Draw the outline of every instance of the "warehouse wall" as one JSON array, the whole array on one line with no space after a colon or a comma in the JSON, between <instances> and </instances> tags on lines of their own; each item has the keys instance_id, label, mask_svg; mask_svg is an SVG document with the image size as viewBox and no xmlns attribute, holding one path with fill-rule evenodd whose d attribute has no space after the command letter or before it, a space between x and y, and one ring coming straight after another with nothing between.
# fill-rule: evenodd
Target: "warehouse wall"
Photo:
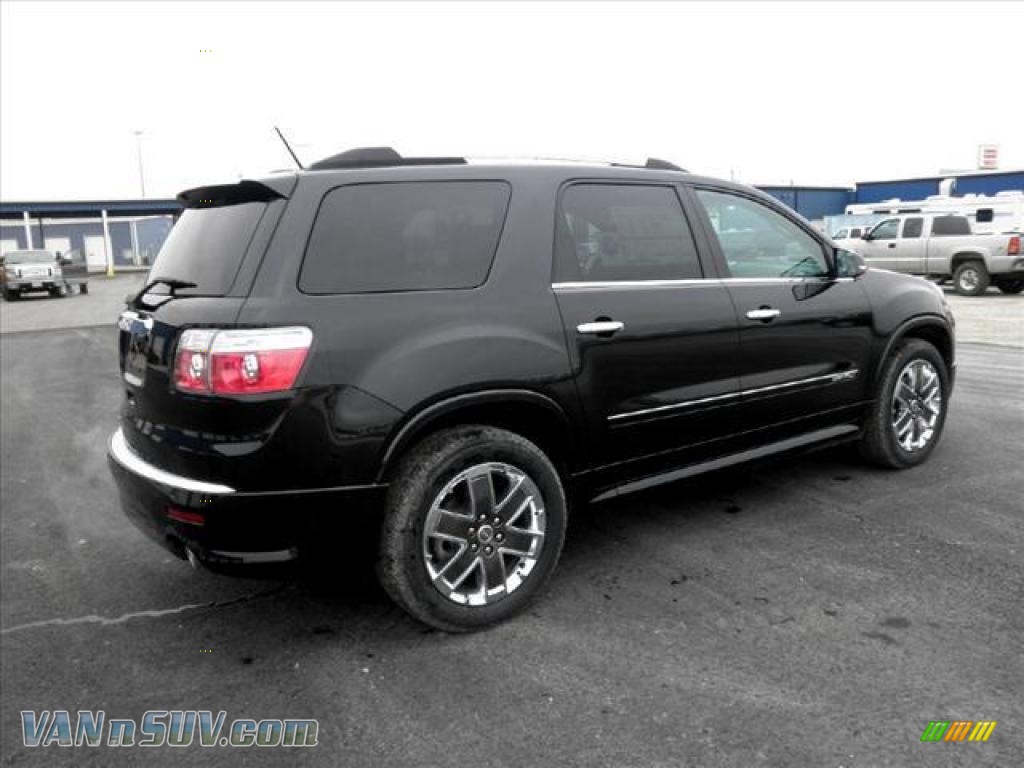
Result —
<instances>
[{"instance_id":1,"label":"warehouse wall","mask_svg":"<svg viewBox=\"0 0 1024 768\"><path fill-rule=\"evenodd\" d=\"M1024 171L1013 172L924 178L889 181L877 181L857 182L855 196L851 202L862 203L870 203L896 198L903 200L919 200L931 195L939 194L939 184L945 178L956 178L954 195L975 194L983 194L992 195L1000 191L1015 190L1024 190Z\"/></svg>"},{"instance_id":2,"label":"warehouse wall","mask_svg":"<svg viewBox=\"0 0 1024 768\"><path fill-rule=\"evenodd\" d=\"M852 201L853 190L845 188L791 187L760 186L760 190L779 200L811 221L822 220L826 217L843 213L846 205Z\"/></svg>"}]
</instances>

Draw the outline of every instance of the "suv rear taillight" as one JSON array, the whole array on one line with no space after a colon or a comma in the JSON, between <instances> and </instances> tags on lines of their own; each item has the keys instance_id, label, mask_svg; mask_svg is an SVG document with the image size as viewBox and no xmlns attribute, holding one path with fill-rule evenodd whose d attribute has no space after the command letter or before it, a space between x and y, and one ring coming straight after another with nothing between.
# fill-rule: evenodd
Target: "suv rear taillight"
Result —
<instances>
[{"instance_id":1,"label":"suv rear taillight","mask_svg":"<svg viewBox=\"0 0 1024 768\"><path fill-rule=\"evenodd\" d=\"M304 327L275 328L235 330L191 329L184 331L179 342L174 367L174 385L180 391L199 394L257 394L284 391L292 388L305 360L313 338L312 330Z\"/></svg>"},{"instance_id":2,"label":"suv rear taillight","mask_svg":"<svg viewBox=\"0 0 1024 768\"><path fill-rule=\"evenodd\" d=\"M1021 240L1020 236L1012 236L1009 241L1007 251L1008 255L1019 255L1021 251Z\"/></svg>"}]
</instances>

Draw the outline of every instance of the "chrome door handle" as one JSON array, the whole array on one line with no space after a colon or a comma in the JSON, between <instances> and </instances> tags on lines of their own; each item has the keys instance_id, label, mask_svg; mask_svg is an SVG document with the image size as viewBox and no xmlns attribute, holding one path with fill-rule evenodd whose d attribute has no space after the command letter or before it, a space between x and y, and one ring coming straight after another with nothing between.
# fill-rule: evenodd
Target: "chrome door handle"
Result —
<instances>
[{"instance_id":1,"label":"chrome door handle","mask_svg":"<svg viewBox=\"0 0 1024 768\"><path fill-rule=\"evenodd\" d=\"M746 318L753 320L759 320L764 322L772 320L781 315L781 311L777 309L763 307L758 309L750 310L746 313Z\"/></svg>"},{"instance_id":2,"label":"chrome door handle","mask_svg":"<svg viewBox=\"0 0 1024 768\"><path fill-rule=\"evenodd\" d=\"M608 320L606 321L596 321L579 324L576 329L579 334L612 334L620 331L624 329L624 322Z\"/></svg>"}]
</instances>

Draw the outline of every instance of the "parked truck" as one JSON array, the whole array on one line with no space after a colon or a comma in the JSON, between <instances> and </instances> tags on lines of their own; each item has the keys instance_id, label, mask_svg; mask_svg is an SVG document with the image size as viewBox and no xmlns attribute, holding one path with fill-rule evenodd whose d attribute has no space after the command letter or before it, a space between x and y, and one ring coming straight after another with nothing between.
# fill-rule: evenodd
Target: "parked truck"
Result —
<instances>
[{"instance_id":1,"label":"parked truck","mask_svg":"<svg viewBox=\"0 0 1024 768\"><path fill-rule=\"evenodd\" d=\"M951 278L957 293L970 296L982 295L992 284L1005 294L1016 294L1024 290L1024 255L1021 251L1021 234L1012 232L1004 234L973 234L967 216L943 214L911 214L889 217L879 222L859 239L839 239L837 244L862 256L871 266L945 281Z\"/></svg>"}]
</instances>

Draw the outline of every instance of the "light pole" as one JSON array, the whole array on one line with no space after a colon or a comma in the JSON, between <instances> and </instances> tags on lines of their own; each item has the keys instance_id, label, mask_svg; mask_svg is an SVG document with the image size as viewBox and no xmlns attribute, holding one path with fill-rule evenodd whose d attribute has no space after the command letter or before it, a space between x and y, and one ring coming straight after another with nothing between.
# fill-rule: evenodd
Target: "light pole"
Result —
<instances>
[{"instance_id":1,"label":"light pole","mask_svg":"<svg viewBox=\"0 0 1024 768\"><path fill-rule=\"evenodd\" d=\"M141 144L141 138L143 131L135 129L134 134L136 138L137 151L137 155L141 193L142 198L145 198L145 189L143 163Z\"/></svg>"}]
</instances>

